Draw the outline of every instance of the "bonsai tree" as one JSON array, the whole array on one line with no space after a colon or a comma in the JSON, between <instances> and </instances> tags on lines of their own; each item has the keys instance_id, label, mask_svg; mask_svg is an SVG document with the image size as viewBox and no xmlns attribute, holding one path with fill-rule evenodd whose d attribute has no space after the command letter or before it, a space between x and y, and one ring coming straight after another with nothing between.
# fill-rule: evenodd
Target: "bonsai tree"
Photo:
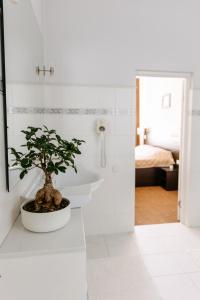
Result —
<instances>
[{"instance_id":1,"label":"bonsai tree","mask_svg":"<svg viewBox=\"0 0 200 300\"><path fill-rule=\"evenodd\" d=\"M20 179L23 179L26 174L33 168L39 168L44 173L45 181L44 186L36 193L33 211L38 212L50 212L62 208L62 196L60 192L53 187L52 176L54 174L58 175L60 172L65 173L68 168L72 167L76 173L77 169L74 162L75 156L81 154L79 147L84 141L83 140L73 139L69 141L62 139L60 135L57 134L55 130L49 130L45 125L41 128L29 127L25 130L20 131L25 134L26 144L20 146L25 149L24 153L11 148L11 154L14 155L14 162L12 166L18 166L21 168Z\"/></svg>"}]
</instances>

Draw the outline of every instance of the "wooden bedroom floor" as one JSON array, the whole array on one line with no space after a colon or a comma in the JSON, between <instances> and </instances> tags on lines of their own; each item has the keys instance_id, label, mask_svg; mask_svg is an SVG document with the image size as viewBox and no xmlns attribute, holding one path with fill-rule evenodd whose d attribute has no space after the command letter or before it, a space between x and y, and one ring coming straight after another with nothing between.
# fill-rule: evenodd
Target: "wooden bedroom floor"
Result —
<instances>
[{"instance_id":1,"label":"wooden bedroom floor","mask_svg":"<svg viewBox=\"0 0 200 300\"><path fill-rule=\"evenodd\" d=\"M178 222L177 217L177 211L178 191L167 191L161 187L157 186L153 186L151 187L140 187L136 188L136 203L135 224L138 225L157 224Z\"/></svg>"}]
</instances>

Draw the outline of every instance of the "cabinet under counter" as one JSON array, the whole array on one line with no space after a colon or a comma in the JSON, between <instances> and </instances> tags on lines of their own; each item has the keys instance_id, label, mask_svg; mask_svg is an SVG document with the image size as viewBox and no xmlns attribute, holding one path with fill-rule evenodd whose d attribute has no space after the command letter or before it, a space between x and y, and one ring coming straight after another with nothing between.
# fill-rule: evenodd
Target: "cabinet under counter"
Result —
<instances>
[{"instance_id":1,"label":"cabinet under counter","mask_svg":"<svg viewBox=\"0 0 200 300\"><path fill-rule=\"evenodd\" d=\"M0 247L0 299L7 300L42 300L46 299L51 300L64 300L68 299L79 300L87 300L86 250L84 226L81 209L72 209L70 222L63 228L57 231L46 233L34 233L27 230L22 226L20 216L15 223L13 227Z\"/></svg>"}]
</instances>

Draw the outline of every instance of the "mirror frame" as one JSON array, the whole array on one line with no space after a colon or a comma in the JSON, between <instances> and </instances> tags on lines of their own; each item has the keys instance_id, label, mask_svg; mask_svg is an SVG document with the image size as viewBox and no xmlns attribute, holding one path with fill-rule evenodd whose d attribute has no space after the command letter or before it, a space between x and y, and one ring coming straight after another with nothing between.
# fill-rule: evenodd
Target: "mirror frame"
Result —
<instances>
[{"instance_id":1,"label":"mirror frame","mask_svg":"<svg viewBox=\"0 0 200 300\"><path fill-rule=\"evenodd\" d=\"M3 113L4 133L4 141L5 161L5 168L6 184L6 188L9 193L9 172L8 153L8 145L7 126L7 110L6 91L6 79L5 60L5 52L4 33L4 16L3 11L4 13L3 6L3 0L0 0L0 21L1 29L0 27L1 33L0 31L1 39L1 58L2 72L2 81L1 79L2 90L0 91L2 95L3 99Z\"/></svg>"}]
</instances>

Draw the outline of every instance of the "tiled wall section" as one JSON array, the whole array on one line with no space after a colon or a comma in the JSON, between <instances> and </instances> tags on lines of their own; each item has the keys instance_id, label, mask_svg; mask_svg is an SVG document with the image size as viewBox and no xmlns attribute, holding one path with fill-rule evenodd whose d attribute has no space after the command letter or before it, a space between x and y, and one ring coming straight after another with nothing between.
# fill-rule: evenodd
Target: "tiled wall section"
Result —
<instances>
[{"instance_id":1,"label":"tiled wall section","mask_svg":"<svg viewBox=\"0 0 200 300\"><path fill-rule=\"evenodd\" d=\"M84 209L86 232L90 234L107 233L129 231L133 230L133 220L134 216L133 207L134 160L134 99L135 93L133 88L82 87L61 86L47 85L44 88L40 85L30 85L10 84L7 92L8 104L9 145L16 147L23 143L23 135L17 134L28 125L37 126L45 124L51 128L56 128L60 134L68 138L77 137L85 140L86 144L82 148L82 156L78 158L78 165L85 167L99 173L105 180L103 184L99 190L95 192L93 201ZM104 118L109 126L106 133L106 145L107 165L104 169L100 167L100 139L96 132L96 120Z\"/></svg>"},{"instance_id":2,"label":"tiled wall section","mask_svg":"<svg viewBox=\"0 0 200 300\"><path fill-rule=\"evenodd\" d=\"M82 155L78 160L78 164L97 172L106 180L99 190L95 192L93 201L84 210L86 234L110 233L128 231L133 229L134 210L133 205L134 163L134 119L135 111L134 106L135 88L86 87L45 85L44 89L41 85L29 85L11 84L7 91L8 109L10 112L8 117L10 145L18 145L22 143L21 136L17 133L27 125L40 126L44 124L52 128L56 128L59 132L67 138L77 137L85 140L86 144L82 148ZM195 209L188 213L188 219L187 223L195 226L198 222L198 214L200 207L197 199L199 183L195 178L198 178L199 170L199 165L196 159L199 155L198 131L200 105L199 107L200 89L194 89L193 94L193 101L191 105L190 115L194 117L192 118L191 155L191 179L189 193L190 205L192 201ZM17 185L13 191L9 194L5 193L5 188L3 155L3 147L1 153L2 160L0 162L2 166L0 194L2 198L0 205L7 207L5 216L1 218L1 228L5 228L2 232L2 237L14 219L18 210L18 201L13 199L24 191L25 183ZM108 128L106 134L106 144L107 164L106 168L100 168L100 141L99 137L96 133L96 120L104 118L108 124ZM32 110L33 107L43 109L40 113ZM62 114L58 111L53 109L61 109ZM10 108L17 108L18 111L13 110ZM28 112L23 112L25 107ZM25 180L27 185L29 180Z\"/></svg>"},{"instance_id":3,"label":"tiled wall section","mask_svg":"<svg viewBox=\"0 0 200 300\"><path fill-rule=\"evenodd\" d=\"M120 111L122 113L111 113L102 115L94 114L45 114L45 124L50 127L56 128L60 133L67 138L74 137L84 139L86 142L82 149L82 155L78 160L78 164L99 173L105 180L99 190L94 193L93 201L84 209L85 225L87 234L111 233L129 231L133 230L133 220L134 216L133 205L134 162L134 99L135 93L133 88L84 87L46 85L44 91L46 108L59 107L64 107L70 109L103 109L112 112ZM107 165L104 169L100 167L100 139L96 132L96 120L104 118L109 126L106 133L106 145Z\"/></svg>"}]
</instances>

